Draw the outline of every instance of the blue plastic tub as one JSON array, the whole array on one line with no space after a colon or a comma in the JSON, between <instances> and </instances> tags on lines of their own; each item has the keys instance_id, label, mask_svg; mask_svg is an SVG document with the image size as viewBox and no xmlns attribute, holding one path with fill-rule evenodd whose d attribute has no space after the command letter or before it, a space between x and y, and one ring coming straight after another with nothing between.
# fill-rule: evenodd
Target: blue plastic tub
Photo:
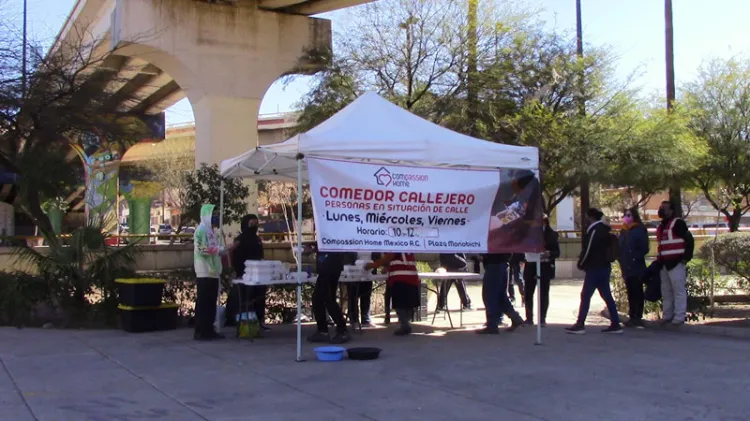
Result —
<instances>
[{"instance_id":1,"label":"blue plastic tub","mask_svg":"<svg viewBox=\"0 0 750 421\"><path fill-rule=\"evenodd\" d=\"M314 350L319 361L341 361L345 352L345 348L336 346L325 346L316 348Z\"/></svg>"}]
</instances>

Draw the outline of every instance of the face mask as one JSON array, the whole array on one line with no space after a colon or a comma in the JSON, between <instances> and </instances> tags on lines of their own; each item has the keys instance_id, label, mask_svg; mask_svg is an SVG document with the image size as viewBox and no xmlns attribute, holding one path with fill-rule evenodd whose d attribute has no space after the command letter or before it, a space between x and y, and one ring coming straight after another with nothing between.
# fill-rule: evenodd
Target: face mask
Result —
<instances>
[{"instance_id":1,"label":"face mask","mask_svg":"<svg viewBox=\"0 0 750 421\"><path fill-rule=\"evenodd\" d=\"M663 219L666 218L666 214L665 210L660 208L658 211L658 217Z\"/></svg>"},{"instance_id":2,"label":"face mask","mask_svg":"<svg viewBox=\"0 0 750 421\"><path fill-rule=\"evenodd\" d=\"M627 225L628 225L632 224L633 220L631 216L624 216L623 218L623 222Z\"/></svg>"},{"instance_id":3,"label":"face mask","mask_svg":"<svg viewBox=\"0 0 750 421\"><path fill-rule=\"evenodd\" d=\"M220 223L220 220L218 215L216 216L212 216L211 221L212 225L216 227L218 227Z\"/></svg>"},{"instance_id":4,"label":"face mask","mask_svg":"<svg viewBox=\"0 0 750 421\"><path fill-rule=\"evenodd\" d=\"M256 234L258 230L258 226L257 225L253 225L248 227L248 232L251 234Z\"/></svg>"}]
</instances>

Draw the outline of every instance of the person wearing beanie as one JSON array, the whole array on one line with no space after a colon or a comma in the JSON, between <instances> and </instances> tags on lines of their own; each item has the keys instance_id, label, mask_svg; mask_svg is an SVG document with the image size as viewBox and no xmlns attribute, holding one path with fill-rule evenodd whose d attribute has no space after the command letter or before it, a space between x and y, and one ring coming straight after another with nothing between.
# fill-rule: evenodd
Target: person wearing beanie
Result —
<instances>
[{"instance_id":1,"label":"person wearing beanie","mask_svg":"<svg viewBox=\"0 0 750 421\"><path fill-rule=\"evenodd\" d=\"M240 227L241 233L235 240L236 246L231 255L231 263L237 278L242 278L245 273L245 262L249 260L264 260L264 250L263 243L258 234L259 222L257 215L249 214L242 218ZM265 313L267 289L266 285L247 286L243 285L234 285L228 297L226 313L227 317L226 324L229 326L234 325L236 312L239 306L239 295L246 302L251 302L250 310L254 311L263 330L270 330L265 324ZM240 287L243 294L238 294Z\"/></svg>"},{"instance_id":2,"label":"person wearing beanie","mask_svg":"<svg viewBox=\"0 0 750 421\"><path fill-rule=\"evenodd\" d=\"M604 213L593 207L587 212L587 218L589 225L583 238L582 249L577 265L579 269L584 271L585 275L581 295L581 300L577 320L573 326L566 328L566 332L572 334L585 334L585 321L589 311L591 299L595 291L598 291L607 306L611 319L611 325L601 333L614 334L624 333L620 324L616 305L610 289L611 263L610 255L611 242L611 228L603 220Z\"/></svg>"}]
</instances>

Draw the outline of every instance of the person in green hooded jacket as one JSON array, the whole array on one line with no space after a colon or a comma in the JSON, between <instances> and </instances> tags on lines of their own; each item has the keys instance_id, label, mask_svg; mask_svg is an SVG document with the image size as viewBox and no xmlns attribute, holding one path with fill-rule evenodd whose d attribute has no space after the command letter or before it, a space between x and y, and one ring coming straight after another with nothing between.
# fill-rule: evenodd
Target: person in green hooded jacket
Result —
<instances>
[{"instance_id":1,"label":"person in green hooded jacket","mask_svg":"<svg viewBox=\"0 0 750 421\"><path fill-rule=\"evenodd\" d=\"M214 326L220 284L219 280L222 270L221 256L230 250L225 249L223 238L214 231L214 227L218 227L219 223L218 213L214 213L215 206L211 204L206 204L201 207L200 216L200 223L194 234L194 267L197 283L197 291L195 311L195 323L194 340L207 340L222 339L223 335L215 331Z\"/></svg>"}]
</instances>

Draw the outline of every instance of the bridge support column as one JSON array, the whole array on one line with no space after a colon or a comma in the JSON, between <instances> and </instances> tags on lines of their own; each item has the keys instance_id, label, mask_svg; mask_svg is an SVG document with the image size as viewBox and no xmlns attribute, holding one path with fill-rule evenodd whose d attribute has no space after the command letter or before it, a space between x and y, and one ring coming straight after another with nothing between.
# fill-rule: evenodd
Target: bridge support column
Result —
<instances>
[{"instance_id":1,"label":"bridge support column","mask_svg":"<svg viewBox=\"0 0 750 421\"><path fill-rule=\"evenodd\" d=\"M192 105L196 121L196 164L205 163L213 164L253 148L258 145L257 116L261 100L272 83L285 74L315 72L322 63L310 62L310 57L320 56L316 52L329 51L331 47L331 28L328 20L279 13L258 9L255 2L245 1L230 5L188 1L178 2L159 0L117 0L112 17L112 45L118 47L118 53L141 58L167 72L182 89Z\"/></svg>"}]
</instances>

